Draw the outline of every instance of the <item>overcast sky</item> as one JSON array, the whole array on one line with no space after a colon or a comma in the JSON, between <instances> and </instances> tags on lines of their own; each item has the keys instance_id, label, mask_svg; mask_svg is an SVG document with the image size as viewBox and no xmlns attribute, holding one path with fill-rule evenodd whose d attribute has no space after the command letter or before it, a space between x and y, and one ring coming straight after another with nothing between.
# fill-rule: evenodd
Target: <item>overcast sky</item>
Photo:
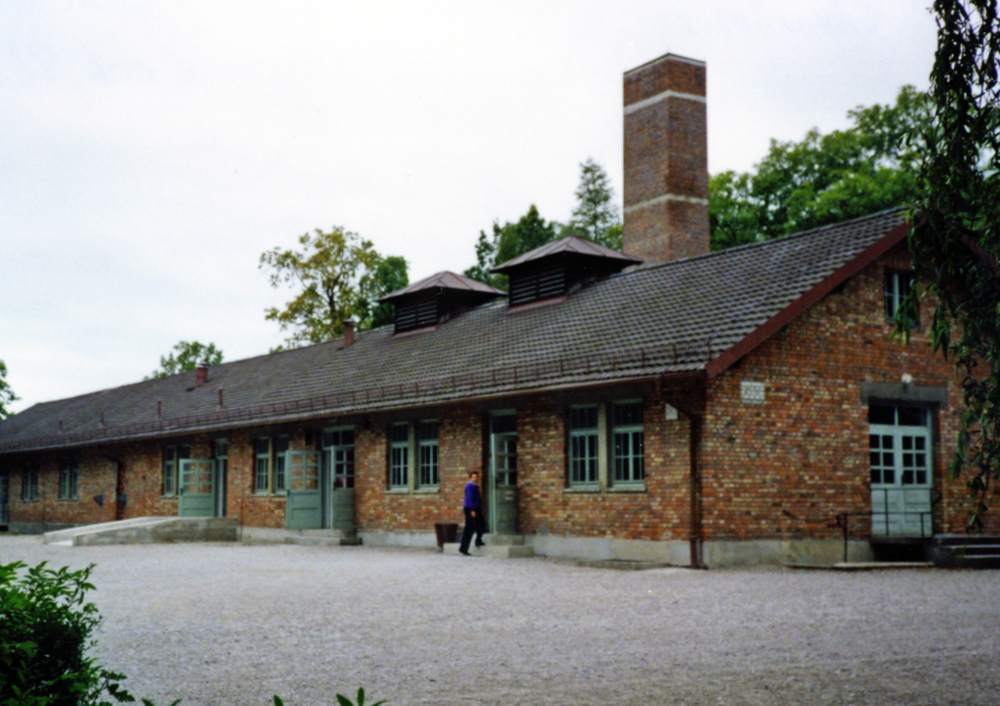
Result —
<instances>
[{"instance_id":1,"label":"overcast sky","mask_svg":"<svg viewBox=\"0 0 1000 706\"><path fill-rule=\"evenodd\" d=\"M285 336L262 312L289 299L289 291L272 289L257 263L263 250L292 246L305 231L340 225L373 241L379 252L405 256L412 281L446 269L460 272L474 262L475 237L495 220L517 220L534 202L546 220L568 220L581 162L591 156L606 167L621 202L622 146L622 72L668 52L708 61L709 171L747 170L765 154L770 138L799 139L814 125L824 131L845 127L850 107L892 102L904 83L926 88L936 40L927 0L811 0L592 2L177 2L36 2L9 0L0 4L0 346L19 411L30 405L141 380L180 339L216 343L229 361L265 353Z\"/></svg>"}]
</instances>

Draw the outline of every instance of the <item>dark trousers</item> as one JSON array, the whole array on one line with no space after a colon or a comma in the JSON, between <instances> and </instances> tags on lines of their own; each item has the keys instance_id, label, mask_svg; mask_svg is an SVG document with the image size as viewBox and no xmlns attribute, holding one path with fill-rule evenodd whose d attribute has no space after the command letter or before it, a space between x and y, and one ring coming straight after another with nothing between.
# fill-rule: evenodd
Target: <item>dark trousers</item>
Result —
<instances>
[{"instance_id":1,"label":"dark trousers","mask_svg":"<svg viewBox=\"0 0 1000 706\"><path fill-rule=\"evenodd\" d=\"M463 508L465 520L460 546L460 552L466 552L468 551L474 532L476 535L476 546L482 544L482 536L484 532L482 510L476 512L476 517L471 517L472 510L468 508Z\"/></svg>"}]
</instances>

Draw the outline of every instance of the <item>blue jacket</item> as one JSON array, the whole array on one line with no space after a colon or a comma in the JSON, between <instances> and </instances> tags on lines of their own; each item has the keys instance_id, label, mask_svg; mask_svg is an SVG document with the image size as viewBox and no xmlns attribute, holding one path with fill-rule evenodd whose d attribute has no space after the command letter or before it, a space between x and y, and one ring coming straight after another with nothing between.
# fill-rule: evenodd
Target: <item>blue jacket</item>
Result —
<instances>
[{"instance_id":1,"label":"blue jacket","mask_svg":"<svg viewBox=\"0 0 1000 706\"><path fill-rule=\"evenodd\" d=\"M482 496L478 484L470 480L465 487L465 495L463 507L466 508L477 511L481 511L482 507Z\"/></svg>"}]
</instances>

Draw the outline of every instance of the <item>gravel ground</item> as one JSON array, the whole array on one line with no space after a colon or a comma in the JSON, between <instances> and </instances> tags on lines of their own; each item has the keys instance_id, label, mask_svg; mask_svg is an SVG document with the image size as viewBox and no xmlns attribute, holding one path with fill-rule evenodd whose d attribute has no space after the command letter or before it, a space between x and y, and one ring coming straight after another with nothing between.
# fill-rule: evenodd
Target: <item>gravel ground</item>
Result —
<instances>
[{"instance_id":1,"label":"gravel ground","mask_svg":"<svg viewBox=\"0 0 1000 706\"><path fill-rule=\"evenodd\" d=\"M37 537L0 537L0 563L18 559L77 567L96 562L94 600L105 618L96 653L105 666L127 673L130 690L163 706L180 697L185 705L266 706L277 693L291 706L334 706L336 692L352 694L363 684L369 697L388 699L390 706L417 704L894 704L1000 704L1000 571L911 570L844 573L774 569L695 572L679 568L634 572L582 568L546 559L508 560L446 556L431 552L343 547L167 545L68 548L43 546Z\"/></svg>"}]
</instances>

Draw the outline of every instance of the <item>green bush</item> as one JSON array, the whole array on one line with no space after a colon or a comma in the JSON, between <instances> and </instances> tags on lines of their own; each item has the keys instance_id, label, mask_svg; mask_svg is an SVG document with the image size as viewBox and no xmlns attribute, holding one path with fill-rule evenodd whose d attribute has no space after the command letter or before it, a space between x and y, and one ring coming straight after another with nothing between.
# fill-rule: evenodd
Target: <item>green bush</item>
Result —
<instances>
[{"instance_id":1,"label":"green bush","mask_svg":"<svg viewBox=\"0 0 1000 706\"><path fill-rule=\"evenodd\" d=\"M79 571L71 571L66 567L56 570L47 568L45 562L32 568L20 561L0 566L0 675L0 706L111 706L113 702L134 702L134 698L119 684L124 676L105 669L86 653L94 643L92 636L101 621L96 606L85 601L86 592L95 588L88 581L94 565Z\"/></svg>"}]
</instances>

